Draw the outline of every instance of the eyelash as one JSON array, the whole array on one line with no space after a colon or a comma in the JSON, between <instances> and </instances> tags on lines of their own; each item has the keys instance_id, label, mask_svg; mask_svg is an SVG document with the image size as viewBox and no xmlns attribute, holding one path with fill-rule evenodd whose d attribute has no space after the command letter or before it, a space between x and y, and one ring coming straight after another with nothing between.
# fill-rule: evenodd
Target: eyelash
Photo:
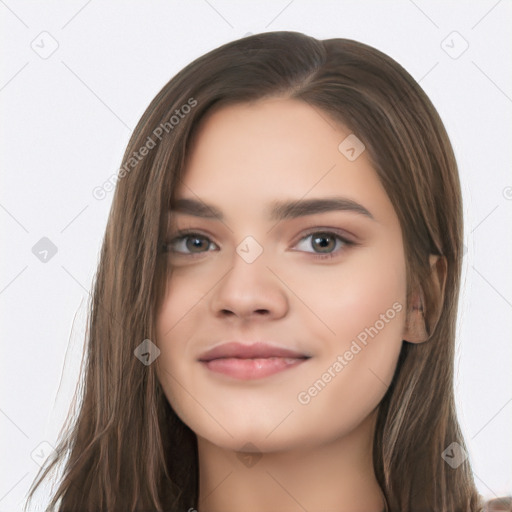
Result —
<instances>
[{"instance_id":1,"label":"eyelash","mask_svg":"<svg viewBox=\"0 0 512 512\"><path fill-rule=\"evenodd\" d=\"M332 252L323 254L321 253L312 253L306 250L305 252L313 255L313 258L321 260L335 258L345 248L356 245L356 243L342 236L335 231L320 228L316 228L307 233L299 239L296 245L310 237L316 234L328 235L343 243L343 246ZM174 252L169 248L172 244L194 236L203 237L211 243L214 243L208 236L196 231L195 231L185 229L176 231L174 238L173 238L164 244L164 250L167 252ZM192 258L199 257L210 251L208 250L198 253L183 253L176 251L179 256L192 257Z\"/></svg>"}]
</instances>

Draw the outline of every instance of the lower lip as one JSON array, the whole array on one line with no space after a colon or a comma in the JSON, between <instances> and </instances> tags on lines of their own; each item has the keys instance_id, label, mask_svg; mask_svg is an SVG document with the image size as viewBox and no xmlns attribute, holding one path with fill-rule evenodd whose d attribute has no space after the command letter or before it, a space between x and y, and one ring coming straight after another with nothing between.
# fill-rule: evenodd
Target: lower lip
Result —
<instances>
[{"instance_id":1,"label":"lower lip","mask_svg":"<svg viewBox=\"0 0 512 512\"><path fill-rule=\"evenodd\" d=\"M308 359L302 358L292 358L272 357L270 358L249 359L233 358L224 358L216 359L206 362L202 362L208 369L214 372L221 373L239 379L245 380L263 378L297 366Z\"/></svg>"}]
</instances>

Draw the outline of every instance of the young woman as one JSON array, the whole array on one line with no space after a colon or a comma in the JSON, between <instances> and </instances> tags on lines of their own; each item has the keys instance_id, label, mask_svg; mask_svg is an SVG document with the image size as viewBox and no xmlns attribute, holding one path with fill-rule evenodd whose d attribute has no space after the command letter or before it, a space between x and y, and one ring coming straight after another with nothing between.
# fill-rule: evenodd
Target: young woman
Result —
<instances>
[{"instance_id":1,"label":"young woman","mask_svg":"<svg viewBox=\"0 0 512 512\"><path fill-rule=\"evenodd\" d=\"M462 254L462 207L457 165L440 117L421 88L400 65L374 48L347 39L318 40L296 32L270 32L231 42L195 60L175 76L152 101L133 133L120 169L94 289L89 322L85 381L78 415L37 484L66 457L64 472L50 507L61 511L157 511L242 512L327 511L346 512L481 511L485 505L476 489L456 415L453 388L454 343Z\"/></svg>"}]
</instances>

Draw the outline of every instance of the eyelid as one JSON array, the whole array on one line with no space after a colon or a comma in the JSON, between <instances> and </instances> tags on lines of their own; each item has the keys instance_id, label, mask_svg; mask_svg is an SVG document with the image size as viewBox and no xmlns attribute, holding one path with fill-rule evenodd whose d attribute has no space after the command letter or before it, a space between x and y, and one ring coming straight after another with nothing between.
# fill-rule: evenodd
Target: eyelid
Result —
<instances>
[{"instance_id":1,"label":"eyelid","mask_svg":"<svg viewBox=\"0 0 512 512\"><path fill-rule=\"evenodd\" d=\"M322 232L330 232L336 234L349 243L357 243L357 237L348 231L343 229L326 226L312 226L314 227L308 228L297 237L293 243L295 244L312 234ZM184 228L175 230L166 238L165 245L178 238L188 235L193 235L195 234L207 237L212 241L214 241L214 236L206 230L199 228Z\"/></svg>"},{"instance_id":2,"label":"eyelid","mask_svg":"<svg viewBox=\"0 0 512 512\"><path fill-rule=\"evenodd\" d=\"M308 229L300 235L293 244L294 245L308 237L313 234L320 233L328 233L337 235L341 239L348 244L356 244L355 236L342 229L338 228L323 226L317 226Z\"/></svg>"}]
</instances>

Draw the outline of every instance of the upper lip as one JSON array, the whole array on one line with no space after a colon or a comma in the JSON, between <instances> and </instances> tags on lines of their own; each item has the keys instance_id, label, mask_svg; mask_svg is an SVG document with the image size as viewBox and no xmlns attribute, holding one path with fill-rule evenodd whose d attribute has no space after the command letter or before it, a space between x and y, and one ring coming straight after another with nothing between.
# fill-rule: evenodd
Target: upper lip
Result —
<instances>
[{"instance_id":1,"label":"upper lip","mask_svg":"<svg viewBox=\"0 0 512 512\"><path fill-rule=\"evenodd\" d=\"M199 361L206 362L216 359L225 358L240 358L244 359L265 358L275 357L292 358L309 358L310 356L291 349L286 349L262 342L250 344L245 344L237 342L230 342L213 347L199 356Z\"/></svg>"}]
</instances>

